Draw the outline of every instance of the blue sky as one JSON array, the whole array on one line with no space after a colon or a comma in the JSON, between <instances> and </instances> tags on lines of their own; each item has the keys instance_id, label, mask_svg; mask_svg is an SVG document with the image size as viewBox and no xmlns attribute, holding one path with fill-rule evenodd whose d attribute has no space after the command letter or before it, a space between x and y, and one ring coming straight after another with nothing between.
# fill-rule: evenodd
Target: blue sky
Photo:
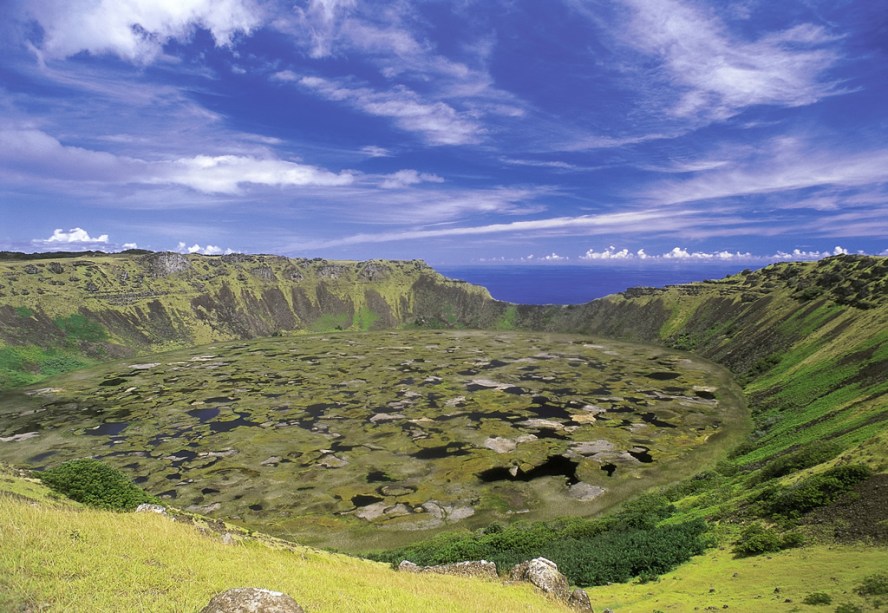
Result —
<instances>
[{"instance_id":1,"label":"blue sky","mask_svg":"<svg viewBox=\"0 0 888 613\"><path fill-rule=\"evenodd\" d=\"M4 0L0 41L0 248L26 251L141 248L212 253L235 251L346 259L419 258L438 264L494 262L747 261L817 257L842 251L886 254L888 239L888 16L883 1L828 0L707 2L687 0L287 0Z\"/></svg>"}]
</instances>

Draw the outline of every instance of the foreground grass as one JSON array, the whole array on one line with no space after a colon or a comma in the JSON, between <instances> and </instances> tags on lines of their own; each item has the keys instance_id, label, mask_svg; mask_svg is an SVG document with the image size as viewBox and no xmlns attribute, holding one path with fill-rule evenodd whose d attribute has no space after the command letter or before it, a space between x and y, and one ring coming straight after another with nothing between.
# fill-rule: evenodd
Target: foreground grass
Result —
<instances>
[{"instance_id":1,"label":"foreground grass","mask_svg":"<svg viewBox=\"0 0 888 613\"><path fill-rule=\"evenodd\" d=\"M0 492L0 611L32 610L76 612L127 611L199 611L214 594L232 587L257 586L289 593L309 612L388 611L545 611L568 610L534 592L529 585L506 586L498 582L464 578L396 573L386 565L300 547L291 550L249 540L225 546L216 533L203 534L195 528L154 514L133 514L105 512L64 505L51 505Z\"/></svg>"},{"instance_id":2,"label":"foreground grass","mask_svg":"<svg viewBox=\"0 0 888 613\"><path fill-rule=\"evenodd\" d=\"M683 612L697 610L723 610L756 613L764 611L810 611L833 612L837 606L848 603L858 606L863 611L873 611L880 607L878 599L861 597L855 591L865 577L884 572L888 565L888 548L860 546L829 546L821 545L750 558L736 558L726 550L712 550L664 576L659 581L643 584L635 583L617 584L586 589L596 610L608 607L619 613ZM832 606L818 606L803 604L805 597L814 592L824 592L832 598Z\"/></svg>"}]
</instances>

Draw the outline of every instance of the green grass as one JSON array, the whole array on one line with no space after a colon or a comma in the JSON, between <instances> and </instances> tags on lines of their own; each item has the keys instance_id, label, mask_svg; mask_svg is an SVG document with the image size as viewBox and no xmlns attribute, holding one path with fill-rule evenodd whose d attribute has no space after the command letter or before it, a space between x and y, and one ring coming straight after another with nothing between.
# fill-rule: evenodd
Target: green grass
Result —
<instances>
[{"instance_id":1,"label":"green grass","mask_svg":"<svg viewBox=\"0 0 888 613\"><path fill-rule=\"evenodd\" d=\"M216 533L206 532L152 513L117 513L30 502L0 492L0 611L34 610L68 612L139 611L163 612L198 611L217 593L233 587L262 587L287 593L310 612L435 611L439 612L512 611L555 611L568 609L534 592L528 584L512 586L481 579L399 573L384 565L307 548L239 537L235 544L225 545Z\"/></svg>"},{"instance_id":2,"label":"green grass","mask_svg":"<svg viewBox=\"0 0 888 613\"><path fill-rule=\"evenodd\" d=\"M620 613L680 612L713 609L745 613L759 613L763 611L783 612L832 611L823 607L802 604L803 599L812 592L823 592L832 596L833 604L852 603L872 612L877 598L860 596L855 591L865 578L888 568L888 549L883 547L845 546L831 545L793 549L754 558L736 558L728 550L711 550L663 577L657 582L641 584L633 583L596 587L587 590L596 610L608 607Z\"/></svg>"}]
</instances>

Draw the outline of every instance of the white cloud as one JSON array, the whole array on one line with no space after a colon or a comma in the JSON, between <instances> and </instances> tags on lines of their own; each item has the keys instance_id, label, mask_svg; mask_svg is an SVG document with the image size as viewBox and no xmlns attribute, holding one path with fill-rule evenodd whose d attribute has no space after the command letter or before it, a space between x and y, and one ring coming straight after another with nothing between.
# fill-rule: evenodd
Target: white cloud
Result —
<instances>
[{"instance_id":1,"label":"white cloud","mask_svg":"<svg viewBox=\"0 0 888 613\"><path fill-rule=\"evenodd\" d=\"M313 166L279 159L240 155L200 155L172 160L150 161L65 145L50 135L35 129L0 129L0 161L4 162L0 170L14 171L19 178L35 177L39 178L52 177L56 180L80 182L102 182L108 184L164 184L184 186L208 194L237 194L245 185L261 185L281 187L305 187L310 186L331 187L348 185L355 179L349 171L336 173Z\"/></svg>"},{"instance_id":2,"label":"white cloud","mask_svg":"<svg viewBox=\"0 0 888 613\"><path fill-rule=\"evenodd\" d=\"M462 236L473 236L510 233L561 232L587 235L611 233L622 231L633 232L642 224L649 232L673 231L694 222L691 218L693 211L668 210L654 210L624 212L518 221L480 226L435 228L429 229L411 229L401 231L354 235L338 238L313 241L302 241L292 247L303 249L314 249L358 244L381 243L432 238Z\"/></svg>"},{"instance_id":3,"label":"white cloud","mask_svg":"<svg viewBox=\"0 0 888 613\"><path fill-rule=\"evenodd\" d=\"M401 170L389 175L384 175L380 187L387 189L395 189L402 188L417 184L426 182L439 183L443 183L444 179L437 175L428 173L421 173L415 170L409 169Z\"/></svg>"},{"instance_id":4,"label":"white cloud","mask_svg":"<svg viewBox=\"0 0 888 613\"><path fill-rule=\"evenodd\" d=\"M198 243L188 246L185 242L180 241L175 250L180 253L211 255L218 255L235 253L231 248L223 250L221 247L215 245L209 244L203 247Z\"/></svg>"},{"instance_id":5,"label":"white cloud","mask_svg":"<svg viewBox=\"0 0 888 613\"><path fill-rule=\"evenodd\" d=\"M390 157L392 155L389 150L378 146L369 145L361 148L361 152L368 156L372 158L386 157Z\"/></svg>"},{"instance_id":6,"label":"white cloud","mask_svg":"<svg viewBox=\"0 0 888 613\"><path fill-rule=\"evenodd\" d=\"M444 102L426 102L415 92L403 86L397 86L387 91L378 91L365 87L355 87L339 84L324 78L311 76L299 79L300 84L330 100L347 104L368 114L392 119L399 128L406 131L420 134L429 145L461 145L479 142L484 131L481 125L469 116L460 113Z\"/></svg>"},{"instance_id":7,"label":"white cloud","mask_svg":"<svg viewBox=\"0 0 888 613\"><path fill-rule=\"evenodd\" d=\"M625 248L618 250L612 245L600 252L590 249L579 258L582 260L598 260L621 259L629 259L635 256Z\"/></svg>"},{"instance_id":8,"label":"white cloud","mask_svg":"<svg viewBox=\"0 0 888 613\"><path fill-rule=\"evenodd\" d=\"M83 51L96 55L112 54L136 63L149 63L162 54L163 45L173 39L186 41L197 27L209 30L218 46L229 46L237 33L249 33L260 24L263 18L261 8L251 0L46 0L27 4L30 14L43 28L45 36L39 51L45 59L66 58Z\"/></svg>"},{"instance_id":9,"label":"white cloud","mask_svg":"<svg viewBox=\"0 0 888 613\"><path fill-rule=\"evenodd\" d=\"M134 242L127 242L129 243L125 243L122 245L122 249L126 250L133 249L138 249L138 244Z\"/></svg>"},{"instance_id":10,"label":"white cloud","mask_svg":"<svg viewBox=\"0 0 888 613\"><path fill-rule=\"evenodd\" d=\"M699 8L679 0L623 0L635 12L630 28L624 32L624 42L661 61L679 95L671 110L674 115L687 118L703 116L712 119L725 119L750 106L763 104L791 107L806 105L837 92L836 84L823 80L824 73L839 60L838 52L829 45L837 40L819 25L803 24L750 40L731 33L714 9Z\"/></svg>"},{"instance_id":11,"label":"white cloud","mask_svg":"<svg viewBox=\"0 0 888 613\"><path fill-rule=\"evenodd\" d=\"M98 237L91 237L87 231L77 226L76 228L70 229L66 232L61 229L55 229L52 235L47 239L34 239L33 243L51 244L55 243L66 244L107 244L110 237L106 234L99 235Z\"/></svg>"},{"instance_id":12,"label":"white cloud","mask_svg":"<svg viewBox=\"0 0 888 613\"><path fill-rule=\"evenodd\" d=\"M276 159L258 159L253 157L228 155L216 156L199 155L192 158L186 158L158 164L153 169L152 176L144 178L143 183L171 183L187 186L204 193L238 193L243 185L250 184L284 187L321 186L327 187L349 185L353 180L353 176L348 172L335 173L312 166Z\"/></svg>"},{"instance_id":13,"label":"white cloud","mask_svg":"<svg viewBox=\"0 0 888 613\"><path fill-rule=\"evenodd\" d=\"M797 137L782 137L770 140L753 151L743 152L741 157L699 173L683 181L666 181L653 184L642 193L655 202L673 203L770 193L824 186L854 187L888 182L888 148L848 151L844 148ZM803 200L795 198L787 199L787 207L795 208L809 201L807 197ZM810 201L809 208L823 208L823 201ZM830 207L837 207L834 199Z\"/></svg>"}]
</instances>

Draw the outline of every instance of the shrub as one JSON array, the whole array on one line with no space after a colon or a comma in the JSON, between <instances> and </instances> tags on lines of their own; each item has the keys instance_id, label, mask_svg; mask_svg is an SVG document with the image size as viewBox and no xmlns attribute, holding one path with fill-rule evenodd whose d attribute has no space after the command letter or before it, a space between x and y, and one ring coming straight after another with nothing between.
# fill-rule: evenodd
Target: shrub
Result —
<instances>
[{"instance_id":1,"label":"shrub","mask_svg":"<svg viewBox=\"0 0 888 613\"><path fill-rule=\"evenodd\" d=\"M862 596L888 595L888 574L881 573L868 576L864 579L860 586L856 587L856 592Z\"/></svg>"},{"instance_id":2,"label":"shrub","mask_svg":"<svg viewBox=\"0 0 888 613\"><path fill-rule=\"evenodd\" d=\"M871 475L870 469L862 465L847 465L834 468L787 488L775 488L766 492L763 499L764 506L763 513L768 517L793 519L834 501L840 496Z\"/></svg>"},{"instance_id":3,"label":"shrub","mask_svg":"<svg viewBox=\"0 0 888 613\"><path fill-rule=\"evenodd\" d=\"M804 543L804 538L797 532L790 532L782 535L776 530L757 524L751 524L744 529L732 551L738 558L763 554L800 546Z\"/></svg>"},{"instance_id":4,"label":"shrub","mask_svg":"<svg viewBox=\"0 0 888 613\"><path fill-rule=\"evenodd\" d=\"M767 528L759 524L751 524L744 529L737 543L732 550L734 554L741 557L757 555L777 551L781 549L781 541L780 536L775 530Z\"/></svg>"},{"instance_id":5,"label":"shrub","mask_svg":"<svg viewBox=\"0 0 888 613\"><path fill-rule=\"evenodd\" d=\"M140 503L157 502L157 500L132 483L120 470L93 459L79 459L69 461L40 473L39 478L52 489L78 502L94 507L115 510L134 510Z\"/></svg>"},{"instance_id":6,"label":"shrub","mask_svg":"<svg viewBox=\"0 0 888 613\"><path fill-rule=\"evenodd\" d=\"M835 608L835 613L864 613L864 610L859 606L849 603L844 603Z\"/></svg>"},{"instance_id":7,"label":"shrub","mask_svg":"<svg viewBox=\"0 0 888 613\"><path fill-rule=\"evenodd\" d=\"M832 598L827 593L823 592L816 592L809 594L804 598L802 602L809 605L827 605L832 603Z\"/></svg>"},{"instance_id":8,"label":"shrub","mask_svg":"<svg viewBox=\"0 0 888 613\"><path fill-rule=\"evenodd\" d=\"M760 474L763 479L772 479L781 477L794 472L820 464L837 456L843 449L832 441L825 443L815 443L794 452L785 455L774 460L763 467Z\"/></svg>"}]
</instances>

